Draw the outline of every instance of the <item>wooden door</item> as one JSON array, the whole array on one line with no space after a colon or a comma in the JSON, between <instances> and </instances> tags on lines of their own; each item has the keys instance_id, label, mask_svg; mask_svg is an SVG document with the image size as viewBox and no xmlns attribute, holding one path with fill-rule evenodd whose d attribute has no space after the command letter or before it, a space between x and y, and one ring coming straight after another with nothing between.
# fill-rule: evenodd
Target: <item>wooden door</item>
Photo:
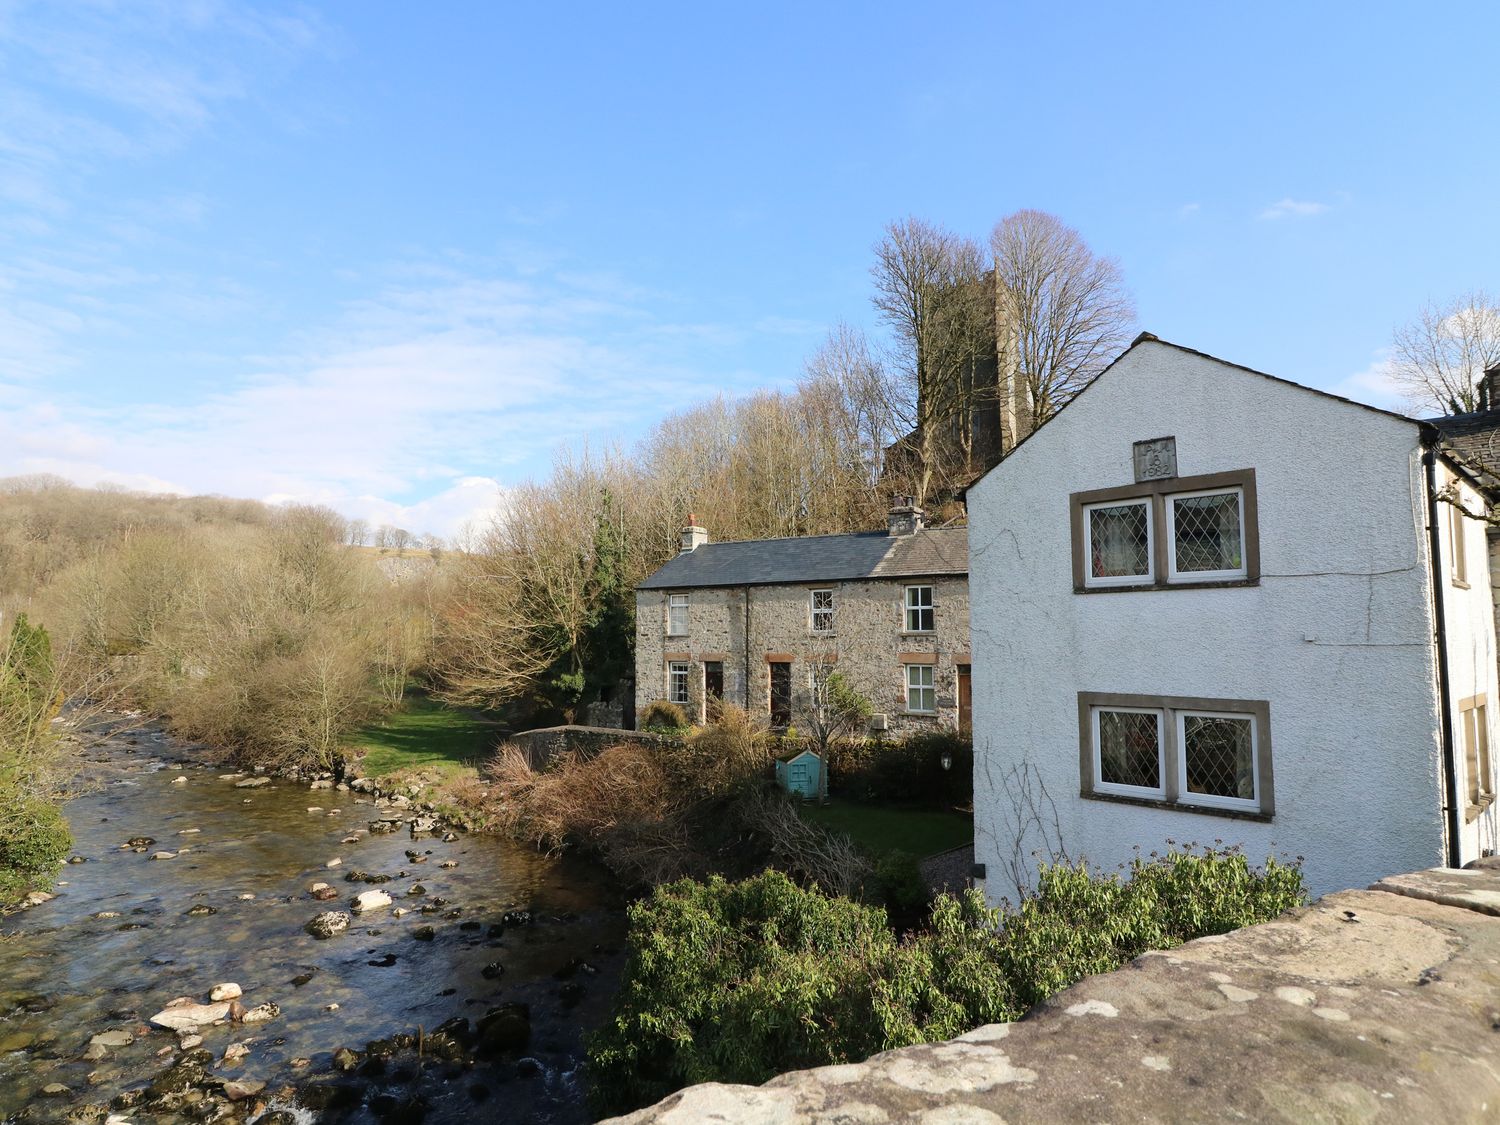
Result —
<instances>
[{"instance_id":1,"label":"wooden door","mask_svg":"<svg viewBox=\"0 0 1500 1125\"><path fill-rule=\"evenodd\" d=\"M972 718L971 669L970 665L956 665L958 711L959 727L962 732L969 732L972 728Z\"/></svg>"}]
</instances>

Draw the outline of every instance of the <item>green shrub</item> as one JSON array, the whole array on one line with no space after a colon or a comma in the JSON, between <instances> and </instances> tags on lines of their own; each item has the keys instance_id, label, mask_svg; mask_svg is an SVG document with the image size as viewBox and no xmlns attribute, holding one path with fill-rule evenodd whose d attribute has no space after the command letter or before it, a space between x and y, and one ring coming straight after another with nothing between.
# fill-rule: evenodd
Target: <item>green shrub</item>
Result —
<instances>
[{"instance_id":1,"label":"green shrub","mask_svg":"<svg viewBox=\"0 0 1500 1125\"><path fill-rule=\"evenodd\" d=\"M956 731L942 730L912 734L901 740L843 740L830 746L830 788L853 800L913 802L951 807L970 805L973 798L973 752L971 736ZM950 759L950 768L944 771L941 761L946 753Z\"/></svg>"},{"instance_id":2,"label":"green shrub","mask_svg":"<svg viewBox=\"0 0 1500 1125\"><path fill-rule=\"evenodd\" d=\"M1135 862L1127 879L1093 874L1082 863L1044 869L1039 891L1010 916L986 907L977 891L937 897L928 928L898 941L881 910L797 886L776 870L739 883L683 881L662 887L630 909L630 956L612 1020L588 1042L594 1096L600 1111L625 1110L657 1099L686 1084L709 1081L759 1084L781 1071L862 1059L881 1050L954 1036L984 1023L1007 1021L1087 975L1113 970L1140 953L1271 918L1303 901L1300 868L1270 860L1263 869L1252 869L1238 851L1190 850Z\"/></svg>"},{"instance_id":3,"label":"green shrub","mask_svg":"<svg viewBox=\"0 0 1500 1125\"><path fill-rule=\"evenodd\" d=\"M34 800L7 811L0 821L0 906L37 886L49 883L71 846L71 835L66 821L56 807L44 801Z\"/></svg>"},{"instance_id":4,"label":"green shrub","mask_svg":"<svg viewBox=\"0 0 1500 1125\"><path fill-rule=\"evenodd\" d=\"M959 1034L972 1020L966 1007L948 996L942 971L972 958L964 944L973 940L964 927L975 914L954 918L950 935L933 935L926 944L898 943L882 910L799 887L780 872L769 871L739 883L682 881L662 887L630 909L631 953L613 1019L590 1039L589 1052L594 1098L603 1112L648 1103L681 1086L703 1081L759 1083L783 1070L861 1059L880 1050ZM984 1012L1010 1011L999 997L986 996L980 1006ZM983 978L964 983L969 994L983 990Z\"/></svg>"},{"instance_id":5,"label":"green shrub","mask_svg":"<svg viewBox=\"0 0 1500 1125\"><path fill-rule=\"evenodd\" d=\"M657 700L648 704L639 717L638 726L643 731L672 734L678 734L690 728L688 719L682 708L677 704L663 700Z\"/></svg>"},{"instance_id":6,"label":"green shrub","mask_svg":"<svg viewBox=\"0 0 1500 1125\"><path fill-rule=\"evenodd\" d=\"M875 876L888 909L898 915L910 915L925 906L931 898L930 888L921 873L917 858L905 852L895 851L880 856L875 868Z\"/></svg>"}]
</instances>

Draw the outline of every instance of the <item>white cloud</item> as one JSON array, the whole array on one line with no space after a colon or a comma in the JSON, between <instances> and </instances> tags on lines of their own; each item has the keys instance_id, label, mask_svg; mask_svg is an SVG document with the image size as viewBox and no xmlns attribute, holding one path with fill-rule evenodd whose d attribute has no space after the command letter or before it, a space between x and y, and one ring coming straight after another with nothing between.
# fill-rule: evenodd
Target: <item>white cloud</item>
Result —
<instances>
[{"instance_id":1,"label":"white cloud","mask_svg":"<svg viewBox=\"0 0 1500 1125\"><path fill-rule=\"evenodd\" d=\"M1309 218L1323 213L1329 210L1329 205L1321 202L1294 199L1286 197L1268 206L1260 212L1259 218L1263 220L1277 220L1288 217L1297 218Z\"/></svg>"},{"instance_id":2,"label":"white cloud","mask_svg":"<svg viewBox=\"0 0 1500 1125\"><path fill-rule=\"evenodd\" d=\"M426 284L404 285L352 302L332 325L304 334L286 354L237 361L231 356L209 357L195 381L179 382L173 398L144 398L136 391L115 405L65 391L57 380L0 380L0 476L48 471L77 481L327 504L348 515L448 536L497 503L500 480L543 471L550 452L585 436L627 432L681 404L683 386L724 385L727 377L713 363L714 345L732 357L736 332L662 324L643 307L596 284L585 290L537 276L524 281L445 272L418 271ZM32 341L36 363L45 359L45 341ZM238 371L226 382L216 373Z\"/></svg>"},{"instance_id":3,"label":"white cloud","mask_svg":"<svg viewBox=\"0 0 1500 1125\"><path fill-rule=\"evenodd\" d=\"M1366 367L1343 378L1325 389L1356 401L1398 412L1406 412L1408 405L1408 395L1393 376L1393 366L1389 348L1383 348L1376 351Z\"/></svg>"},{"instance_id":4,"label":"white cloud","mask_svg":"<svg viewBox=\"0 0 1500 1125\"><path fill-rule=\"evenodd\" d=\"M1195 215L1201 211L1201 204L1197 202L1190 202L1184 204L1179 207L1177 213L1180 218L1189 218Z\"/></svg>"}]
</instances>

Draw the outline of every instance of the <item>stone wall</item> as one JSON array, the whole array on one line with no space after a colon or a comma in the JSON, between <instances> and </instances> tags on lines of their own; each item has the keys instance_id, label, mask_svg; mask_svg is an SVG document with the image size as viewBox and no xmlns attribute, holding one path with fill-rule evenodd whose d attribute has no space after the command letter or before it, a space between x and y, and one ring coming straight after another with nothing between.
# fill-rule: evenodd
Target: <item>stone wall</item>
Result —
<instances>
[{"instance_id":1,"label":"stone wall","mask_svg":"<svg viewBox=\"0 0 1500 1125\"><path fill-rule=\"evenodd\" d=\"M794 725L803 723L812 664L831 660L850 683L871 701L874 711L886 715L889 729L897 732L958 726L956 665L969 663L969 602L967 578L960 576L750 587L697 588L689 591L689 626L685 636L667 636L668 590L637 591L636 710L639 715L651 701L668 698L668 664L677 660L691 663L689 719L704 720L704 663L714 660L724 664L724 701L746 708L754 716L770 714L769 660L789 658L793 664ZM933 661L937 711L930 716L907 712L904 657ZM933 585L935 632L923 634L904 633L904 598L906 585ZM836 629L830 635L811 631L811 591L834 589Z\"/></svg>"},{"instance_id":2,"label":"stone wall","mask_svg":"<svg viewBox=\"0 0 1500 1125\"><path fill-rule=\"evenodd\" d=\"M577 752L586 757L592 757L610 747L624 743L644 745L659 745L672 741L661 736L620 729L569 725L546 728L540 728L515 734L509 739L510 743L524 751L533 770L546 770L560 753Z\"/></svg>"},{"instance_id":3,"label":"stone wall","mask_svg":"<svg viewBox=\"0 0 1500 1125\"><path fill-rule=\"evenodd\" d=\"M1495 968L1500 957L1500 862L1492 858L1463 871L1441 869L1388 879L1365 891L1341 891L1275 921L1142 957L1119 971L1083 980L1016 1024L984 1026L954 1041L896 1050L859 1063L789 1073L758 1087L711 1084L688 1088L619 1121L640 1124L831 1122L997 1125L1010 1122L1144 1121L1383 1122L1493 1120L1500 1107L1500 1004Z\"/></svg>"}]
</instances>

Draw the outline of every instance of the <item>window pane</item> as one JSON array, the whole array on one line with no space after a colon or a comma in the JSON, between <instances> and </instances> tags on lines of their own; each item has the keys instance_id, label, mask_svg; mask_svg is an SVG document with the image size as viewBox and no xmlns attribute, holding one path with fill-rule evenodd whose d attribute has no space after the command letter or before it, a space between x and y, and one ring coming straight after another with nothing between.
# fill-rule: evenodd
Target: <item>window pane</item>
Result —
<instances>
[{"instance_id":1,"label":"window pane","mask_svg":"<svg viewBox=\"0 0 1500 1125\"><path fill-rule=\"evenodd\" d=\"M784 662L773 662L769 665L770 685L770 717L772 725L778 727L789 726L791 719L792 691L791 664Z\"/></svg>"},{"instance_id":2,"label":"window pane","mask_svg":"<svg viewBox=\"0 0 1500 1125\"><path fill-rule=\"evenodd\" d=\"M1089 510L1090 559L1091 574L1095 579L1149 575L1150 568L1147 506L1141 502L1120 505L1095 507Z\"/></svg>"},{"instance_id":3,"label":"window pane","mask_svg":"<svg viewBox=\"0 0 1500 1125\"><path fill-rule=\"evenodd\" d=\"M669 666L670 674L670 701L677 704L685 704L689 703L688 684L688 664L674 662Z\"/></svg>"},{"instance_id":4,"label":"window pane","mask_svg":"<svg viewBox=\"0 0 1500 1125\"><path fill-rule=\"evenodd\" d=\"M935 703L934 668L930 665L907 665L907 709L914 712L932 712L936 710Z\"/></svg>"},{"instance_id":5,"label":"window pane","mask_svg":"<svg viewBox=\"0 0 1500 1125\"><path fill-rule=\"evenodd\" d=\"M906 588L906 632L930 632L934 630L933 598L933 588L928 586Z\"/></svg>"},{"instance_id":6,"label":"window pane","mask_svg":"<svg viewBox=\"0 0 1500 1125\"><path fill-rule=\"evenodd\" d=\"M1233 571L1243 568L1240 513L1241 507L1238 491L1217 494L1173 499L1175 546L1175 568L1178 572Z\"/></svg>"},{"instance_id":7,"label":"window pane","mask_svg":"<svg viewBox=\"0 0 1500 1125\"><path fill-rule=\"evenodd\" d=\"M1184 715L1183 724L1186 788L1189 793L1248 800L1256 799L1251 719L1195 715Z\"/></svg>"},{"instance_id":8,"label":"window pane","mask_svg":"<svg viewBox=\"0 0 1500 1125\"><path fill-rule=\"evenodd\" d=\"M1159 731L1159 716L1155 713L1126 712L1101 710L1099 716L1100 781L1108 784L1134 786L1153 790L1162 788Z\"/></svg>"},{"instance_id":9,"label":"window pane","mask_svg":"<svg viewBox=\"0 0 1500 1125\"><path fill-rule=\"evenodd\" d=\"M688 630L688 594L675 594L669 596L669 615L668 630L669 634L686 634Z\"/></svg>"},{"instance_id":10,"label":"window pane","mask_svg":"<svg viewBox=\"0 0 1500 1125\"><path fill-rule=\"evenodd\" d=\"M812 591L812 629L817 632L833 632L833 591Z\"/></svg>"}]
</instances>

